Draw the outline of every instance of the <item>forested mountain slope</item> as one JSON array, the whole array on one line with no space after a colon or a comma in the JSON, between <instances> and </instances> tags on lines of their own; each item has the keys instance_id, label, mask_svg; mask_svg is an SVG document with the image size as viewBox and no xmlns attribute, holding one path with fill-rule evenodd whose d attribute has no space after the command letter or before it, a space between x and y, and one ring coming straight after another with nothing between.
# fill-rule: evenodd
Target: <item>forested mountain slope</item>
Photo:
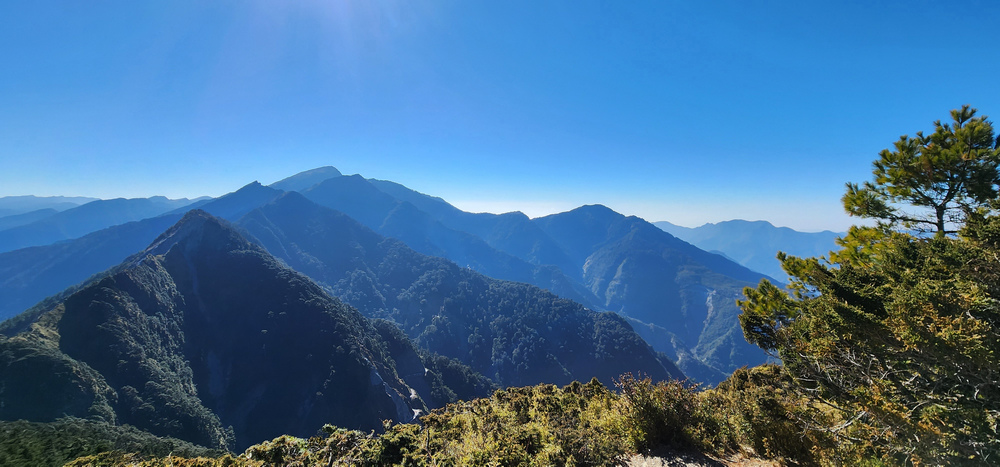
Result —
<instances>
[{"instance_id":1,"label":"forested mountain slope","mask_svg":"<svg viewBox=\"0 0 1000 467\"><path fill-rule=\"evenodd\" d=\"M758 364L766 360L765 354L744 340L738 322L739 309L734 302L742 296L743 287L756 284L762 276L720 256L703 251L664 232L640 218L624 216L598 204L533 220L543 231L556 241L578 266L578 277L601 302L602 307L669 330L675 337L649 342L671 355L689 354L715 370L727 374L742 366ZM698 374L696 366L681 362L686 373Z\"/></svg>"},{"instance_id":2,"label":"forested mountain slope","mask_svg":"<svg viewBox=\"0 0 1000 467\"><path fill-rule=\"evenodd\" d=\"M541 264L533 264L508 252L501 251L473 233L449 227L415 205L384 192L371 182L358 175L330 178L301 192L307 198L318 204L344 213L382 235L398 239L414 250L427 255L443 257L493 278L530 283L549 290L559 295L592 307L589 293L576 282L566 277L556 266Z\"/></svg>"},{"instance_id":3,"label":"forested mountain slope","mask_svg":"<svg viewBox=\"0 0 1000 467\"><path fill-rule=\"evenodd\" d=\"M384 238L345 215L320 206L293 192L248 214L238 222L276 256L326 287L329 291L373 317L388 319L398 324L415 342L431 351L457 359L506 386L544 382L561 384L596 377L608 383L625 372L645 373L657 380L684 377L671 362L662 363L623 319L615 314L598 313L530 285L492 279L444 259L426 256L412 250L398 240Z\"/></svg>"},{"instance_id":4,"label":"forested mountain slope","mask_svg":"<svg viewBox=\"0 0 1000 467\"><path fill-rule=\"evenodd\" d=\"M20 332L0 339L0 419L53 422L65 415L133 426L159 436L170 436L205 446L238 448L283 434L309 436L325 423L362 430L380 429L382 419L404 422L448 401L486 395L491 388L458 363L458 359L506 384L557 382L596 377L609 381L630 370L661 379L683 376L675 369L668 373L650 349L617 314L594 312L531 286L490 279L441 259L422 256L395 240L382 238L344 215L318 206L293 192L247 215L241 223L276 248L273 239L298 253L286 256L288 262L312 259L327 279L355 280L373 287L347 287L361 303L384 302L373 314L397 320L424 347L457 358L452 363L430 354L420 354L413 343L389 321L373 321L328 295L310 279L286 267L231 227L202 211L192 211L156 239L148 248L19 326ZM7 335L13 332L10 321L3 325ZM272 238L259 233L265 224Z\"/></svg>"},{"instance_id":5,"label":"forested mountain slope","mask_svg":"<svg viewBox=\"0 0 1000 467\"><path fill-rule=\"evenodd\" d=\"M756 284L763 276L718 255L704 252L635 217L628 218L602 206L587 206L565 213L532 220L520 213L492 214L463 212L442 200L389 181L369 180L356 176L336 176L302 191L303 195L321 205L340 210L383 235L399 239L421 253L444 257L492 277L531 283L595 309L615 311L668 330L670 337L651 341L655 348L681 361L679 355L687 355L685 373L701 381L713 383L739 367L764 362L767 355L743 340L736 317L735 300L741 297L742 287ZM658 332L646 337L665 335Z\"/></svg>"},{"instance_id":6,"label":"forested mountain slope","mask_svg":"<svg viewBox=\"0 0 1000 467\"><path fill-rule=\"evenodd\" d=\"M5 389L0 395L0 418L47 422L68 415L132 425L155 434L172 436L206 446L240 448L288 432L308 437L326 422L366 430L381 428L381 420L410 421L416 410L427 411L417 389L428 390L429 383L412 387L403 382L395 359L410 361L406 354L390 355L389 345L374 324L353 309L328 296L309 279L285 267L227 225L201 211L192 211L151 245L99 281L86 286L39 317L29 329L10 338L0 337L0 378ZM424 366L417 360L404 370L424 376Z\"/></svg>"},{"instance_id":7,"label":"forested mountain slope","mask_svg":"<svg viewBox=\"0 0 1000 467\"><path fill-rule=\"evenodd\" d=\"M624 216L604 206L584 206L568 212L531 220L521 213L492 214L463 212L439 198L420 193L391 181L367 180L371 185L401 202L413 205L444 227L474 235L493 248L536 266L556 267L573 284L572 291L584 297L577 300L595 309L619 312L653 327L638 325L644 336L657 350L667 353L687 375L703 382L716 383L740 366L763 363L767 356L757 348L746 343L739 328L735 301L742 297L742 287L755 285L764 276L721 256L703 251L664 232L642 219ZM539 281L529 281L535 285L561 293ZM652 327L660 331L646 333Z\"/></svg>"}]
</instances>

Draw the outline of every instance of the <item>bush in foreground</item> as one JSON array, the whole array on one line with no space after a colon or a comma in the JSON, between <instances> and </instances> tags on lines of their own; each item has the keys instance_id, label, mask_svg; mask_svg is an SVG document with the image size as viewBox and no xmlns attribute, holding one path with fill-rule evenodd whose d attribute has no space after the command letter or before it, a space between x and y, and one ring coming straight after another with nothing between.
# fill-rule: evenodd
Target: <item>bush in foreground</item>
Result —
<instances>
[{"instance_id":1,"label":"bush in foreground","mask_svg":"<svg viewBox=\"0 0 1000 467\"><path fill-rule=\"evenodd\" d=\"M734 455L761 457L805 464L817 464L816 446L824 446L824 439L800 434L805 430L793 412L803 409L800 401L782 387L791 384L774 365L738 371L716 389L701 390L676 382L653 383L648 379L623 374L615 392L595 380L585 384L575 382L561 388L547 384L498 390L491 397L454 403L422 417L421 424L387 424L385 434L378 435L326 426L323 434L307 439L285 436L250 447L242 455L213 458L146 457L119 452L109 452L76 460L69 465L206 466L312 465L613 465L623 463L629 455L665 445L680 451L697 451L721 456Z\"/></svg>"}]
</instances>

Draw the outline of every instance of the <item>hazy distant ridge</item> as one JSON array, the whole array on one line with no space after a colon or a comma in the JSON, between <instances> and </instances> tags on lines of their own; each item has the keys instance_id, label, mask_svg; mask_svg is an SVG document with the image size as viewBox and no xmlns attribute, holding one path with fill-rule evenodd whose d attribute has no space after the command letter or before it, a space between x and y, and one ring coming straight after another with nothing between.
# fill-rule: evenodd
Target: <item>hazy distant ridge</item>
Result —
<instances>
[{"instance_id":1,"label":"hazy distant ridge","mask_svg":"<svg viewBox=\"0 0 1000 467\"><path fill-rule=\"evenodd\" d=\"M26 247L46 245L55 242L79 237L111 226L153 217L178 208L191 204L192 200L184 199L171 200L161 196L149 198L98 200L74 207L43 218L34 222L0 231L0 252L10 251Z\"/></svg>"},{"instance_id":2,"label":"hazy distant ridge","mask_svg":"<svg viewBox=\"0 0 1000 467\"><path fill-rule=\"evenodd\" d=\"M835 239L843 234L827 231L813 233L796 231L786 227L777 227L766 221L731 220L722 222L706 224L696 228L689 228L675 225L665 221L652 223L667 232L704 250L717 251L747 267L785 282L788 278L775 257L780 250L797 257L810 257L827 256L831 250L836 250Z\"/></svg>"},{"instance_id":3,"label":"hazy distant ridge","mask_svg":"<svg viewBox=\"0 0 1000 467\"><path fill-rule=\"evenodd\" d=\"M0 253L0 315L0 320L6 319L23 311L46 297L57 293L117 264L136 252L142 250L168 227L180 219L187 210L184 209L159 216L109 227L72 240ZM236 191L213 200L197 202L200 208L213 215L229 220L235 220L251 210L270 201L280 195L280 191L265 187L255 182Z\"/></svg>"},{"instance_id":4,"label":"hazy distant ridge","mask_svg":"<svg viewBox=\"0 0 1000 467\"><path fill-rule=\"evenodd\" d=\"M42 197L30 195L24 195L22 196L10 196L0 197L0 218L13 215L22 214L42 209L54 209L57 211L62 211L90 202L98 200L97 198L79 197L66 197L62 196Z\"/></svg>"}]
</instances>

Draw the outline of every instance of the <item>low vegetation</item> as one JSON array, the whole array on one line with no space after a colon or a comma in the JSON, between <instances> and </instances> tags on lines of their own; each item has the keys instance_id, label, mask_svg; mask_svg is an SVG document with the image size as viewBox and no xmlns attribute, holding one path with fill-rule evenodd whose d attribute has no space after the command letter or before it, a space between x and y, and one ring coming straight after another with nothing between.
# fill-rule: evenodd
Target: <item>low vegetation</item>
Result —
<instances>
[{"instance_id":1,"label":"low vegetation","mask_svg":"<svg viewBox=\"0 0 1000 467\"><path fill-rule=\"evenodd\" d=\"M498 390L490 397L454 403L423 416L420 424L386 424L386 431L380 435L325 426L323 433L308 439L284 436L248 448L243 454L208 458L159 457L116 451L80 458L69 465L202 465L206 466L315 465L611 465L623 462L629 454L664 445L683 451L697 451L720 455L736 454L809 463L816 461L812 449L825 441L801 434L805 428L793 414L801 403L782 388L792 384L775 365L741 370L719 387L700 391L677 382L656 382L626 374L617 383L617 388L609 388L594 380L586 384L575 382L561 388L547 384Z\"/></svg>"},{"instance_id":2,"label":"low vegetation","mask_svg":"<svg viewBox=\"0 0 1000 467\"><path fill-rule=\"evenodd\" d=\"M76 418L64 418L48 423L36 423L24 421L0 421L0 466L31 466L62 465L80 456L111 452L129 452L136 456L155 456L218 457L224 452L212 450L173 438L158 437L130 426L119 426Z\"/></svg>"}]
</instances>

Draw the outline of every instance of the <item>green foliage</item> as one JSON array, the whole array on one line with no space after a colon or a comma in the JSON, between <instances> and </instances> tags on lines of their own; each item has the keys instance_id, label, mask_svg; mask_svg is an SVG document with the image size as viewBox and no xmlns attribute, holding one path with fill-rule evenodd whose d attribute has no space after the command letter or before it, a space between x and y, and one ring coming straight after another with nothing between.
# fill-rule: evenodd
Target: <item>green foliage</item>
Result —
<instances>
[{"instance_id":1,"label":"green foliage","mask_svg":"<svg viewBox=\"0 0 1000 467\"><path fill-rule=\"evenodd\" d=\"M626 410L623 419L624 431L630 444L639 450L646 450L663 444L674 445L682 444L686 441L683 429L691 421L697 397L694 392L675 381L670 383L655 385L648 379L636 379L632 374L626 374L617 382Z\"/></svg>"},{"instance_id":2,"label":"green foliage","mask_svg":"<svg viewBox=\"0 0 1000 467\"><path fill-rule=\"evenodd\" d=\"M934 122L935 130L930 136L918 131L915 137L903 136L896 142L894 150L884 149L874 163L873 180L860 185L849 182L843 200L847 212L856 216L875 219L890 224L900 224L906 228L942 233L955 233L954 226L963 223L968 213L984 206L998 194L1000 156L992 125L985 116L975 117L976 111L967 105L951 112L953 124ZM904 210L900 203L918 210L912 211Z\"/></svg>"},{"instance_id":3,"label":"green foliage","mask_svg":"<svg viewBox=\"0 0 1000 467\"><path fill-rule=\"evenodd\" d=\"M641 451L665 445L683 449L692 449L721 456L737 453L807 464L817 463L813 450L818 446L830 446L829 440L806 431L806 427L795 414L809 409L805 400L790 390L791 380L775 365L764 365L750 369L740 369L714 389L697 391L678 382L654 383L625 374L618 383L621 393L619 401L621 431L632 450Z\"/></svg>"},{"instance_id":4,"label":"green foliage","mask_svg":"<svg viewBox=\"0 0 1000 467\"><path fill-rule=\"evenodd\" d=\"M61 465L77 457L94 455L114 450L142 455L163 456L171 455L191 457L204 456L215 457L222 453L171 438L157 437L129 426L118 426L75 418L65 418L49 423L36 423L24 421L0 422L0 466L32 466Z\"/></svg>"},{"instance_id":5,"label":"green foliage","mask_svg":"<svg viewBox=\"0 0 1000 467\"><path fill-rule=\"evenodd\" d=\"M49 339L58 337L58 333L38 326L34 332L12 338L0 337L0 419L9 420L25 419L42 422L50 422L65 416L73 416L116 424L117 418L112 406L116 398L114 391L99 373L91 367L60 352Z\"/></svg>"},{"instance_id":6,"label":"green foliage","mask_svg":"<svg viewBox=\"0 0 1000 467\"><path fill-rule=\"evenodd\" d=\"M787 294L764 280L757 288L747 288L741 321L747 340L781 356L786 372L797 381L791 388L813 402L795 415L818 433L826 433L837 441L836 449L823 450L822 458L837 464L876 460L885 463L986 464L1000 459L1000 385L1000 241L1000 218L986 206L997 201L997 157L992 130L985 118L973 118L974 109L953 110L954 126L936 124L935 135L900 140L895 154L885 150L876 165L876 183L859 191L850 187L844 201L847 209L885 221L874 227L854 227L838 243L843 247L828 259L781 257L785 270L794 278ZM902 202L917 208L933 208L933 216L920 218L902 215L888 204ZM891 229L897 222L902 226L934 225L938 236L917 236ZM886 204L861 210L861 194ZM944 235L956 227L957 236Z\"/></svg>"},{"instance_id":7,"label":"green foliage","mask_svg":"<svg viewBox=\"0 0 1000 467\"><path fill-rule=\"evenodd\" d=\"M777 458L804 464L814 464L820 461L817 453L835 448L834 441L823 433L810 430L802 421L802 414L814 411L806 399L796 393L793 380L777 365L764 365L753 368L740 369L714 389L699 393L700 401L695 416L700 422L692 427L691 442L703 450L721 455L728 451L748 451L765 458Z\"/></svg>"},{"instance_id":8,"label":"green foliage","mask_svg":"<svg viewBox=\"0 0 1000 467\"><path fill-rule=\"evenodd\" d=\"M641 338L617 315L590 311L578 304L529 285L490 279L441 259L419 255L397 243L387 241L385 253L371 282L381 284L385 307L364 310L368 315L393 321L421 346L431 352L458 360L503 386L513 386L546 382L566 384L582 376L588 378L596 376L608 382L626 369L644 370L662 380L669 376ZM340 294L345 291L336 286L333 292Z\"/></svg>"},{"instance_id":9,"label":"green foliage","mask_svg":"<svg viewBox=\"0 0 1000 467\"><path fill-rule=\"evenodd\" d=\"M775 366L766 366L740 370L716 388L703 391L674 382L657 382L624 374L617 384L621 392L613 392L596 380L583 384L575 382L561 388L547 384L498 390L490 397L455 403L422 417L421 424L385 424L384 434L374 435L325 425L324 435L306 439L284 436L248 448L242 455L208 460L171 459L176 465L247 466L269 465L440 466L619 465L631 454L667 445L677 452L698 451L721 456L753 456L791 463L817 464L815 452L830 448L829 437L802 435L806 428L793 413L807 409L805 400L791 390L792 381ZM130 457L118 452L95 458L152 466L169 465L164 458Z\"/></svg>"},{"instance_id":10,"label":"green foliage","mask_svg":"<svg viewBox=\"0 0 1000 467\"><path fill-rule=\"evenodd\" d=\"M427 444L430 461L440 458L458 465L482 465L492 462L496 465L597 465L612 463L625 452L622 440L609 420L614 406L612 392L593 379L589 384L573 383L561 389L551 385L499 390L491 398L453 404L422 419L428 433L444 441L439 447L435 445L433 436Z\"/></svg>"},{"instance_id":11,"label":"green foliage","mask_svg":"<svg viewBox=\"0 0 1000 467\"><path fill-rule=\"evenodd\" d=\"M786 260L791 269L798 269L798 293L794 298L774 293L769 283L747 291L742 321L747 338L777 351L789 372L799 380L802 393L814 396L834 409L836 420L827 429L862 455L876 455L894 459L955 462L1000 455L996 425L1000 411L1000 391L995 384L1000 371L997 361L1000 343L996 255L1000 250L971 236L979 233L968 230L969 238L916 238L897 233L888 234L875 244L839 255L831 267L815 261ZM992 230L1000 219L993 217L984 222ZM853 230L866 235L872 231Z\"/></svg>"}]
</instances>

